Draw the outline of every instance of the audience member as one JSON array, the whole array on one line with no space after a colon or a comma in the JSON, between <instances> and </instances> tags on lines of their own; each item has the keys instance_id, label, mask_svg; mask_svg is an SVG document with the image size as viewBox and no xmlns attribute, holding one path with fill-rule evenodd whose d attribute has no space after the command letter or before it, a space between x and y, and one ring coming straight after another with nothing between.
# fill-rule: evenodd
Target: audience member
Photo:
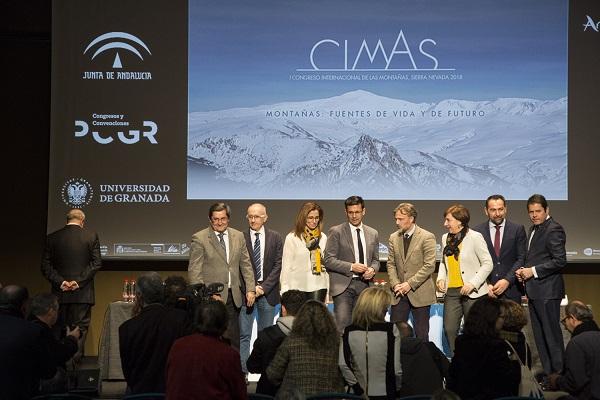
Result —
<instances>
[{"instance_id":1,"label":"audience member","mask_svg":"<svg viewBox=\"0 0 600 400\"><path fill-rule=\"evenodd\" d=\"M52 363L56 369L55 375L51 378L42 380L40 386L40 392L46 394L64 392L67 390L67 383L66 362L71 359L78 349L78 341L81 333L79 327L70 328L66 326L66 336L60 340L56 339L52 330L58 319L59 305L56 296L50 293L35 295L31 301L30 310L30 320L41 328L42 334L43 346L48 350Z\"/></svg>"},{"instance_id":2,"label":"audience member","mask_svg":"<svg viewBox=\"0 0 600 400\"><path fill-rule=\"evenodd\" d=\"M565 361L562 373L550 375L549 380L552 388L564 391L581 400L600 399L600 330L594 320L591 309L579 301L573 301L565 309L565 317L561 320L568 331L573 335L567 346L564 359Z\"/></svg>"},{"instance_id":3,"label":"audience member","mask_svg":"<svg viewBox=\"0 0 600 400\"><path fill-rule=\"evenodd\" d=\"M166 278L164 282L165 288L165 298L164 303L167 307L187 309L187 302L185 296L186 291L188 284L187 280L183 277L178 275L173 275Z\"/></svg>"},{"instance_id":4,"label":"audience member","mask_svg":"<svg viewBox=\"0 0 600 400\"><path fill-rule=\"evenodd\" d=\"M397 390L402 386L402 372L400 356L400 334L395 324L385 321L385 314L392 301L391 293L379 287L371 287L362 291L358 298L352 314L352 323L345 328L340 348L339 365L346 382L358 394L364 394L370 399L395 399Z\"/></svg>"},{"instance_id":5,"label":"audience member","mask_svg":"<svg viewBox=\"0 0 600 400\"><path fill-rule=\"evenodd\" d=\"M532 360L530 348L522 331L528 322L523 306L509 299L503 299L504 316L504 320L500 334L500 338L508 340L516 351L520 360L531 369Z\"/></svg>"},{"instance_id":6,"label":"audience member","mask_svg":"<svg viewBox=\"0 0 600 400\"><path fill-rule=\"evenodd\" d=\"M292 288L305 292L307 299L313 299L325 302L329 283L329 278L323 260L327 237L322 231L323 223L323 209L317 204L313 202L305 202L296 216L294 229L286 237L284 242L280 278L281 292L284 293Z\"/></svg>"},{"instance_id":7,"label":"audience member","mask_svg":"<svg viewBox=\"0 0 600 400\"><path fill-rule=\"evenodd\" d=\"M470 215L469 210L460 204L449 206L444 213L444 226L448 229L448 233L444 234L442 240L443 248L437 280L437 287L439 291L445 293L444 314L444 330L453 353L455 349L455 341L461 325L461 321L468 313L470 308L477 299L488 295L488 288L486 280L492 271L493 263L483 236L478 232L469 228Z\"/></svg>"},{"instance_id":8,"label":"audience member","mask_svg":"<svg viewBox=\"0 0 600 400\"><path fill-rule=\"evenodd\" d=\"M480 400L493 399L506 396L514 396L518 395L521 372L519 363L509 358L510 351L507 343L499 337L499 332L503 324L504 314L501 300L486 296L476 301L471 308L465 320L464 333L457 337L455 351L449 370L448 388L458 394L463 400L476 399Z\"/></svg>"},{"instance_id":9,"label":"audience member","mask_svg":"<svg viewBox=\"0 0 600 400\"><path fill-rule=\"evenodd\" d=\"M397 323L401 336L401 362L403 374L402 385L399 395L403 397L417 395L431 395L444 387L444 380L448 379L449 360L446 357L434 343L415 337L411 326L405 322Z\"/></svg>"},{"instance_id":10,"label":"audience member","mask_svg":"<svg viewBox=\"0 0 600 400\"><path fill-rule=\"evenodd\" d=\"M166 376L167 380L166 397L170 400L179 400L201 398L207 400L242 400L247 399L247 391L243 373L241 369L239 354L236 350L222 340L222 336L227 329L228 319L227 309L224 303L218 300L211 299L199 304L196 314L196 325L197 333L178 339L173 345L168 357Z\"/></svg>"},{"instance_id":11,"label":"audience member","mask_svg":"<svg viewBox=\"0 0 600 400\"><path fill-rule=\"evenodd\" d=\"M292 331L279 348L273 360L267 369L267 377L275 384L281 384L282 389L295 386L308 396L323 392L341 392L344 388L343 380L338 367L339 341L339 336L333 317L321 301L309 300L300 309L294 321Z\"/></svg>"},{"instance_id":12,"label":"audience member","mask_svg":"<svg viewBox=\"0 0 600 400\"><path fill-rule=\"evenodd\" d=\"M121 361L123 373L128 386L128 393L133 394L148 392L165 392L165 366L170 349L175 340L191 332L187 319L187 315L184 311L167 307L162 304L164 299L164 289L163 282L159 274L154 271L140 276L137 280L136 291L136 301L141 307L140 313L122 324L119 328L119 337Z\"/></svg>"},{"instance_id":13,"label":"audience member","mask_svg":"<svg viewBox=\"0 0 600 400\"><path fill-rule=\"evenodd\" d=\"M274 326L268 327L259 332L251 353L247 362L248 371L254 373L259 373L261 376L256 387L256 393L274 396L277 392L278 386L273 384L267 379L266 370L270 363L274 357L277 350L285 338L290 334L293 324L295 316L305 301L305 294L297 290L289 290L281 295L281 315Z\"/></svg>"},{"instance_id":14,"label":"audience member","mask_svg":"<svg viewBox=\"0 0 600 400\"><path fill-rule=\"evenodd\" d=\"M26 288L14 285L6 285L0 291L0 399L8 399L13 400L30 399L36 392L41 378L51 378L55 373L49 353L43 345L42 332L41 327L24 319L26 304L29 296Z\"/></svg>"}]
</instances>

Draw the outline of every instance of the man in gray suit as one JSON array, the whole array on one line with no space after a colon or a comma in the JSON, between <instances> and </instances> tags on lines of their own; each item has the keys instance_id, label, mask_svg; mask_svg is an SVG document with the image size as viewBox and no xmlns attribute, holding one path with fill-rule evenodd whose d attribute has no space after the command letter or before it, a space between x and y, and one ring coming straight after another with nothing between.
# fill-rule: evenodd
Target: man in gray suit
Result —
<instances>
[{"instance_id":1,"label":"man in gray suit","mask_svg":"<svg viewBox=\"0 0 600 400\"><path fill-rule=\"evenodd\" d=\"M379 269L379 247L378 232L374 229L361 223L366 212L363 199L359 196L351 196L345 200L345 211L348 222L333 227L329 230L325 253L325 265L329 275L329 291L334 301L334 313L338 329L342 334L345 327L351 324L353 306L361 292L368 287L369 283Z\"/></svg>"},{"instance_id":2,"label":"man in gray suit","mask_svg":"<svg viewBox=\"0 0 600 400\"><path fill-rule=\"evenodd\" d=\"M416 225L417 211L413 204L407 203L401 203L394 210L394 217L398 230L390 235L389 242L389 251L387 267L391 287L396 297L391 309L391 322L406 322L410 313L412 313L417 338L428 341L430 307L436 300L435 290L432 275L435 269L436 243L434 235Z\"/></svg>"},{"instance_id":3,"label":"man in gray suit","mask_svg":"<svg viewBox=\"0 0 600 400\"><path fill-rule=\"evenodd\" d=\"M229 324L224 336L230 340L232 345L239 350L240 341L239 328L239 313L245 295L246 303L250 308L254 303L255 297L255 284L253 271L243 234L239 231L228 227L230 215L230 207L224 203L215 203L210 208L208 213L210 226L203 230L195 233L192 237L190 257L188 271L189 280L191 284L203 283L208 284L218 282L226 286L221 295L223 302L227 305ZM243 294L242 285L245 289Z\"/></svg>"}]
</instances>

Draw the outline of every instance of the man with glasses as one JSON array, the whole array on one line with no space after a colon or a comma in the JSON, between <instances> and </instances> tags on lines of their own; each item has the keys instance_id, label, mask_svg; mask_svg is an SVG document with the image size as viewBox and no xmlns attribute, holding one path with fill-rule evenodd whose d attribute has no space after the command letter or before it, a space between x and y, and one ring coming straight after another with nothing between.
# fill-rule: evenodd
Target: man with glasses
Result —
<instances>
[{"instance_id":1,"label":"man with glasses","mask_svg":"<svg viewBox=\"0 0 600 400\"><path fill-rule=\"evenodd\" d=\"M268 218L266 207L262 204L256 203L249 206L247 212L247 217L249 228L244 231L245 241L254 272L256 300L253 306L242 305L240 313L240 353L243 373L248 374L246 363L250 353L250 344L254 319L257 318L257 332L274 324L275 306L279 303L280 295L279 284L283 246L281 235L277 232L266 227L265 224Z\"/></svg>"},{"instance_id":2,"label":"man with glasses","mask_svg":"<svg viewBox=\"0 0 600 400\"><path fill-rule=\"evenodd\" d=\"M239 350L240 343L239 328L239 312L245 296L246 306L251 307L255 302L255 283L253 269L242 232L228 227L231 212L229 206L224 203L215 203L210 207L208 215L210 227L195 233L192 238L188 273L190 284L203 283L207 285L216 282L225 284L225 288L221 294L222 301L226 304L229 322L224 337L230 340L232 346Z\"/></svg>"}]
</instances>

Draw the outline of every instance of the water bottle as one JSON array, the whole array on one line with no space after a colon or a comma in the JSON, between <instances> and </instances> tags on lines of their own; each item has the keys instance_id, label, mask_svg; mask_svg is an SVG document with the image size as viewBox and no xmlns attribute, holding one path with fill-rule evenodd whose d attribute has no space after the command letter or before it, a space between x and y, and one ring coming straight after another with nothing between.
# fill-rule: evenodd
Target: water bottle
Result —
<instances>
[{"instance_id":1,"label":"water bottle","mask_svg":"<svg viewBox=\"0 0 600 400\"><path fill-rule=\"evenodd\" d=\"M129 295L130 302L134 302L136 296L135 286L136 288L136 282L133 278L130 282L130 297Z\"/></svg>"},{"instance_id":2,"label":"water bottle","mask_svg":"<svg viewBox=\"0 0 600 400\"><path fill-rule=\"evenodd\" d=\"M127 302L129 301L129 283L128 279L126 279L124 280L122 296L122 301Z\"/></svg>"}]
</instances>

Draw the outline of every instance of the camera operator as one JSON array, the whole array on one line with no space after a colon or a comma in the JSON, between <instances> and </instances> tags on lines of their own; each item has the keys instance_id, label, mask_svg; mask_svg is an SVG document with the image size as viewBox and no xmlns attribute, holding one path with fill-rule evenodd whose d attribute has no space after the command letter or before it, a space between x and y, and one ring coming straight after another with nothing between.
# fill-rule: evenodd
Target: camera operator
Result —
<instances>
[{"instance_id":1,"label":"camera operator","mask_svg":"<svg viewBox=\"0 0 600 400\"><path fill-rule=\"evenodd\" d=\"M133 394L151 392L165 392L165 367L168 354L172 344L175 340L192 332L192 328L185 311L165 306L164 303L165 287L159 274L155 272L150 272L140 276L137 280L136 291L136 301L141 308L139 314L122 324L119 329L120 353L123 373L128 385L127 394Z\"/></svg>"}]
</instances>

